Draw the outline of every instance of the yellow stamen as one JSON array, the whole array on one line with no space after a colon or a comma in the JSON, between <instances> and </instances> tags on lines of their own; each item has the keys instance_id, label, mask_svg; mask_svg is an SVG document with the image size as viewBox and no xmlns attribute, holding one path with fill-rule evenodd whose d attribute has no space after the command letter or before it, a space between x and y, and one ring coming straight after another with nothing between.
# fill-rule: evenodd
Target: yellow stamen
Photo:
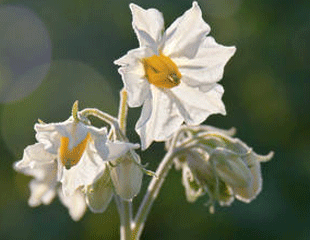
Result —
<instances>
[{"instance_id":1,"label":"yellow stamen","mask_svg":"<svg viewBox=\"0 0 310 240\"><path fill-rule=\"evenodd\" d=\"M150 57L146 58L144 58L142 62L143 62L145 72L145 76L151 84L161 88L171 88L176 86L180 84L180 80L182 76L178 69L177 65L168 57L164 55L162 53L159 55L154 55Z\"/></svg>"},{"instance_id":2,"label":"yellow stamen","mask_svg":"<svg viewBox=\"0 0 310 240\"><path fill-rule=\"evenodd\" d=\"M82 141L75 147L71 150L68 149L69 142L69 138L65 137L61 137L61 145L59 151L59 156L62 163L66 168L66 169L70 169L70 168L78 163L82 156L84 152L88 142L90 138L90 133L88 133L85 139Z\"/></svg>"}]
</instances>

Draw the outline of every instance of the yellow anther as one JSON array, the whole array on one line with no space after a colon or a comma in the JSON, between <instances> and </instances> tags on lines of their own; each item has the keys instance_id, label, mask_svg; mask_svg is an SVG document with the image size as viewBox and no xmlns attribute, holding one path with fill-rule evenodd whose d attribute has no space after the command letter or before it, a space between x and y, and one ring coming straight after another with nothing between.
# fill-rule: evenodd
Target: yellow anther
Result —
<instances>
[{"instance_id":1,"label":"yellow anther","mask_svg":"<svg viewBox=\"0 0 310 240\"><path fill-rule=\"evenodd\" d=\"M86 148L88 142L90 138L90 134L88 133L85 139L82 141L75 147L71 150L68 149L69 142L69 138L65 137L61 137L61 145L59 151L59 156L62 163L65 167L65 168L69 170L70 168L78 163L84 152Z\"/></svg>"},{"instance_id":2,"label":"yellow anther","mask_svg":"<svg viewBox=\"0 0 310 240\"><path fill-rule=\"evenodd\" d=\"M178 69L178 68L174 62L168 57L162 54L158 55L154 55L150 57L146 58L144 58L142 62L143 62L145 72L145 76L151 84L161 88L171 88L176 86L180 84L180 80L182 76Z\"/></svg>"}]
</instances>

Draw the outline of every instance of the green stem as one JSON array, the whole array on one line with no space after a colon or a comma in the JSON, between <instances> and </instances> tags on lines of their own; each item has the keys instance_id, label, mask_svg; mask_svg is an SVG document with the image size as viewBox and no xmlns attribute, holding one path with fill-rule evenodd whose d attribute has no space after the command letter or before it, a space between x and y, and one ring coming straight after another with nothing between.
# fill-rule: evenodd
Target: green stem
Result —
<instances>
[{"instance_id":1,"label":"green stem","mask_svg":"<svg viewBox=\"0 0 310 240\"><path fill-rule=\"evenodd\" d=\"M137 240L139 239L143 229L146 219L155 200L167 175L172 166L173 162L173 157L175 153L175 152L168 151L167 153L157 169L156 174L157 177L154 177L151 181L148 188L146 195L145 195L141 205L135 218L132 231L132 239L136 239Z\"/></svg>"},{"instance_id":2,"label":"green stem","mask_svg":"<svg viewBox=\"0 0 310 240\"><path fill-rule=\"evenodd\" d=\"M120 227L121 240L130 240L132 232L131 233L132 217L132 202L130 201L126 201L119 198L120 199L121 209L121 215L120 213L121 221L121 229ZM125 133L126 133L127 111L128 113L127 98L127 93L125 89L122 89L120 93L120 104L119 109L118 118L119 134L117 130L116 131L116 132L121 140L127 140Z\"/></svg>"},{"instance_id":3,"label":"green stem","mask_svg":"<svg viewBox=\"0 0 310 240\"><path fill-rule=\"evenodd\" d=\"M121 216L120 214L121 220L121 229L120 227L121 240L131 240L131 236L132 232L131 230L132 218L132 207L131 202L123 200L121 200L122 212Z\"/></svg>"},{"instance_id":4,"label":"green stem","mask_svg":"<svg viewBox=\"0 0 310 240\"><path fill-rule=\"evenodd\" d=\"M79 112L79 113L81 116L86 118L91 115L96 117L109 124L110 124L113 129L117 139L122 141L126 140L126 138L122 131L120 130L119 123L118 119L106 113L94 108L86 108Z\"/></svg>"},{"instance_id":5,"label":"green stem","mask_svg":"<svg viewBox=\"0 0 310 240\"><path fill-rule=\"evenodd\" d=\"M81 116L86 117L90 116L91 115L96 117L102 120L111 125L116 126L117 126L118 129L118 120L112 116L95 108L86 108L79 112Z\"/></svg>"}]
</instances>

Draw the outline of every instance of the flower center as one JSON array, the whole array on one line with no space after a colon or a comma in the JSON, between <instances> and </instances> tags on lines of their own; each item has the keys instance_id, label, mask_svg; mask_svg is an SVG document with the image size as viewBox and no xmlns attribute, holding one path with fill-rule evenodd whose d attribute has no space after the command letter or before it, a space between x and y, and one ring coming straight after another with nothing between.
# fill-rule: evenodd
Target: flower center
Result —
<instances>
[{"instance_id":1,"label":"flower center","mask_svg":"<svg viewBox=\"0 0 310 240\"><path fill-rule=\"evenodd\" d=\"M86 148L88 142L90 138L90 134L89 132L83 141L82 141L76 146L71 150L68 149L69 142L69 138L65 137L61 137L61 145L59 151L60 160L67 170L68 170L73 166L77 164L81 158Z\"/></svg>"},{"instance_id":2,"label":"flower center","mask_svg":"<svg viewBox=\"0 0 310 240\"><path fill-rule=\"evenodd\" d=\"M177 65L168 57L164 55L162 53L159 55L154 55L150 57L146 58L142 60L144 67L145 72L145 76L150 83L158 87L163 88L171 88L176 86L180 84L180 80L182 76L178 69Z\"/></svg>"}]
</instances>

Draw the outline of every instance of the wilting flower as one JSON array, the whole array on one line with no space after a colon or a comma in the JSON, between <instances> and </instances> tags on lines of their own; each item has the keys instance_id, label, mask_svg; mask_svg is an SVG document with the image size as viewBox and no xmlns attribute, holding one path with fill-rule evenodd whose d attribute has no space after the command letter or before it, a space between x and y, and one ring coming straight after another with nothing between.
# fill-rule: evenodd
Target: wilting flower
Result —
<instances>
[{"instance_id":1,"label":"wilting flower","mask_svg":"<svg viewBox=\"0 0 310 240\"><path fill-rule=\"evenodd\" d=\"M132 148L136 148L137 145L121 142L111 142L107 140L107 132L106 128L99 129L95 127L87 125L80 121L76 121L70 118L64 122L47 124L42 123L35 125L37 143L33 145L29 146L25 149L23 159L14 164L15 169L25 174L33 176L35 178L30 182L31 196L28 203L32 206L36 206L42 203L49 204L57 193L57 191L63 204L67 206L73 219L78 220L83 214L86 208L85 197L82 191L83 188L94 183L96 177L104 172L106 167L105 162L111 160L121 157L125 154Z\"/></svg>"},{"instance_id":2,"label":"wilting flower","mask_svg":"<svg viewBox=\"0 0 310 240\"><path fill-rule=\"evenodd\" d=\"M185 188L186 196L188 201L193 202L200 196L208 194L210 199L209 203L211 206L210 210L213 211L214 202L218 201L221 206L228 206L233 202L234 198L247 203L253 200L260 192L262 188L262 179L261 175L260 162L264 162L270 160L274 154L272 152L265 156L258 155L255 152L239 139L228 136L223 130L217 132L215 128L196 128L188 131L193 135L187 137L193 139L193 144L184 148L180 155L175 158L175 165L177 169L182 169L182 182ZM181 142L176 145L184 144L186 136L181 136Z\"/></svg>"},{"instance_id":3,"label":"wilting flower","mask_svg":"<svg viewBox=\"0 0 310 240\"><path fill-rule=\"evenodd\" d=\"M221 98L224 91L222 86L216 83L222 78L225 65L235 51L235 47L227 47L217 44L213 38L205 36L210 32L210 27L202 18L202 14L197 2L193 2L193 6L173 23L163 34L164 26L164 21L161 13L155 9L145 10L134 4L130 4L133 17L133 26L141 47L130 51L114 63L121 66L119 70L128 94L128 103L130 107L136 107L143 106L141 115L136 125L136 131L141 136L142 149L146 149L153 141L160 141L167 140L181 125L184 120L187 124L194 125L200 124L211 114L217 113L226 114Z\"/></svg>"}]
</instances>

